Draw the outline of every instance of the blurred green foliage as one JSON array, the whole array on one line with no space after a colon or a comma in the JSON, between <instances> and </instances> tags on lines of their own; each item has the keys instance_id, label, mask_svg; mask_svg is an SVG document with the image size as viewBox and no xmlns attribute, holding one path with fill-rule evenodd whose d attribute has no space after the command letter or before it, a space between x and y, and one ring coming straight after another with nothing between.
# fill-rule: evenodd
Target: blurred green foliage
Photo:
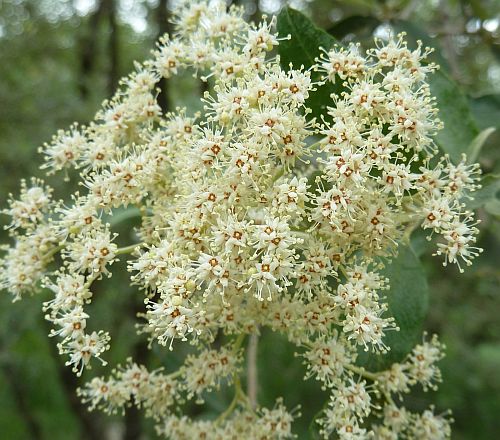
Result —
<instances>
[{"instance_id":1,"label":"blurred green foliage","mask_svg":"<svg viewBox=\"0 0 500 440\"><path fill-rule=\"evenodd\" d=\"M108 97L118 78L133 69L133 61L147 58L159 33L166 30L162 18L169 13L163 7L175 8L175 0L0 0L0 206L5 206L9 192L16 192L21 178L41 174L37 169L41 161L36 151L59 128L64 128L74 121L84 123L90 120L102 100ZM497 316L500 309L500 229L498 205L480 209L481 227L480 245L486 250L463 276L453 268L443 269L437 259L430 257L432 250L422 234L415 234L412 245L421 257L429 277L429 312L425 329L439 334L448 347L447 356L442 363L444 382L436 393L413 397L411 404L418 408L433 399L439 409L451 408L455 416L454 439L491 439L498 438L500 429L500 321ZM493 126L500 130L500 2L493 0L303 0L287 2L310 15L316 24L342 43L357 40L368 46L374 35L406 31L411 39L420 39L437 50L432 56L460 86L464 106L469 107L480 130ZM11 305L10 297L3 292L0 296L0 439L118 439L155 438L152 427L133 411L128 411L124 419L87 413L74 396L79 382L64 368L63 359L57 356L54 342L46 336L49 330L41 311L41 303L49 297L47 292ZM154 346L148 353L135 333L133 320L143 298L128 284L124 261L112 278L98 285L90 312L96 325L105 322L115 340L109 358L113 367L132 355L169 370L179 364L189 348L180 346L173 354ZM277 396L283 395L289 408L301 404L303 417L295 427L300 439L315 438L315 431L307 423L320 409L325 396L315 380L302 381L304 369L287 344L278 336L266 332L259 344L259 402L271 406ZM200 108L201 84L187 75L167 84L164 90L168 106L186 105L192 112ZM499 130L489 136L478 157L486 174L500 174ZM250 18L257 19L261 13L277 13L285 2L278 0L240 0ZM222 410L231 397L222 389L220 400L207 400L205 415ZM134 225L134 219L124 219L115 228L127 240ZM64 198L68 186L57 177L50 181L59 197ZM458 142L464 139L450 137L446 142ZM193 407L192 415L201 410Z\"/></svg>"}]
</instances>

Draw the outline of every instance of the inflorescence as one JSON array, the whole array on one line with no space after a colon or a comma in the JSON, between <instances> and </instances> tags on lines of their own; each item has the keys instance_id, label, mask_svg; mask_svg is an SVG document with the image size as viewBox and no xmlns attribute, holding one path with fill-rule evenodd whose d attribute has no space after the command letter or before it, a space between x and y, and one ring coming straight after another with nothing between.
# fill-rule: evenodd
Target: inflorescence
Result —
<instances>
[{"instance_id":1,"label":"inflorescence","mask_svg":"<svg viewBox=\"0 0 500 440\"><path fill-rule=\"evenodd\" d=\"M55 296L43 305L61 354L67 356L67 363L79 376L95 357L104 364L111 337L106 330L88 331L86 306L92 301L92 284L112 275L113 263L127 254L131 282L146 295L141 330L151 341L172 349L184 340L195 347L178 371L168 374L162 369L151 371L129 359L107 378L97 377L78 391L86 403L109 413L121 412L127 405L137 405L156 421L158 433L173 439L284 439L293 437L291 426L299 412L287 410L280 399L272 410L254 406L240 384L245 336L267 327L286 336L306 366L306 378L316 378L331 396L319 420L321 435L349 439L442 439L450 437L450 417L431 408L418 415L404 408L401 397L418 383L425 389L434 388L441 378L436 362L442 358L442 346L435 337L425 338L403 361L384 371L371 372L356 363L360 349L382 355L388 351L383 336L397 329L384 300L389 281L380 274L381 258L396 257L399 245L418 225L439 238L436 253L462 270L481 250L475 247L476 221L463 205L464 196L478 187L479 166L440 157L432 138L441 126L426 79L438 66L426 61L430 48L408 49L403 34L362 53L358 44L324 50L313 69L283 68L274 50L279 43L273 20L256 25L245 23L241 8L203 2L187 2L176 11L174 36L161 38L151 60L136 65L136 71L122 81L117 94L104 104L91 124L62 130L42 149L48 174L78 169L84 190L65 202L53 200L51 188L37 179L22 183L21 194L2 212L10 216L9 232L14 241L1 260L0 287L12 291L15 301L46 286ZM192 115L182 108L163 115L157 100L159 80L188 71L207 82L203 111ZM203 402L205 394L223 385L234 386L235 397L229 408L215 420L192 420L180 412L187 399ZM112 225L104 220L114 209L136 206L143 220L137 232L140 241L120 249ZM344 91L331 96L331 103L321 118L313 118L307 106L308 95L326 81L342 85ZM212 344L218 335L224 335L222 347ZM320 72L321 80L312 81L311 71Z\"/></svg>"}]
</instances>

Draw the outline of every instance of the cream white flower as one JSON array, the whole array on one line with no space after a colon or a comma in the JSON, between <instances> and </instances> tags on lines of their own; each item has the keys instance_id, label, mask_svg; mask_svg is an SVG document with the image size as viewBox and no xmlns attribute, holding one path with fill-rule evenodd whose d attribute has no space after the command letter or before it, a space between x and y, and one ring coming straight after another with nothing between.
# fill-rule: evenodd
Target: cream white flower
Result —
<instances>
[{"instance_id":1,"label":"cream white flower","mask_svg":"<svg viewBox=\"0 0 500 440\"><path fill-rule=\"evenodd\" d=\"M478 223L462 204L478 186L479 166L439 157L433 138L441 126L426 77L438 67L425 60L431 51L420 44L410 51L403 35L385 42L376 39L374 48L363 54L360 45L324 48L312 68L282 66L272 51L286 36L276 35L274 19L254 25L244 22L244 9L217 1L183 2L176 6L173 35L161 37L151 59L135 66L135 72L121 80L117 94L104 102L93 122L61 131L42 149L48 174L78 169L83 189L60 202L52 200L52 190L38 179L22 183L20 194L2 213L10 216L8 231L13 242L0 261L0 287L10 290L16 300L36 291L40 282L54 294L43 306L68 366L80 374L109 349L110 334L105 330L88 331L94 327L88 305L94 297L92 285L121 266L113 264L124 254L130 254L127 267L133 287L146 298L137 329L153 343L172 348L186 341L193 346L177 371L150 370L130 360L113 370L109 378L94 378L79 393L88 405L115 414L134 404L155 420L158 434L174 439L210 438L290 439L296 411L287 411L280 399L273 408L253 407L240 384L245 338L266 328L278 332L293 345L307 367L306 378L315 377L330 394L329 404L319 419L322 436L344 439L449 438L449 420L430 409L418 416L394 404L394 398L407 394L416 383L431 389L442 379L437 365L444 349L435 337L416 346L404 360L381 371L366 371L358 362L358 348L383 357L387 349L385 333L398 330L384 294L390 284L381 274L381 258L397 258L398 242L417 225L440 237L436 253L449 263L470 265L480 251L475 245ZM192 73L208 85L197 114L179 107L163 115L156 98L159 80ZM193 420L181 414L186 400L200 400L226 383L235 389L234 401L218 420ZM309 105L311 92L331 81L345 90L334 94L321 115L313 119ZM134 231L118 238L115 213L141 217Z\"/></svg>"}]
</instances>

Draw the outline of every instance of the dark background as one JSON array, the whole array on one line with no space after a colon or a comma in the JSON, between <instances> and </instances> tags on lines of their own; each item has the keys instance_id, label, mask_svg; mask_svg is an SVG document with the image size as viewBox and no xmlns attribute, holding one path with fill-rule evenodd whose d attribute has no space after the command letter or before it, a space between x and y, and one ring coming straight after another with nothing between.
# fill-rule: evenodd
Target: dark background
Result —
<instances>
[{"instance_id":1,"label":"dark background","mask_svg":"<svg viewBox=\"0 0 500 440\"><path fill-rule=\"evenodd\" d=\"M59 128L65 128L74 121L84 123L90 120L103 99L111 95L119 78L133 69L133 61L147 58L158 36L168 30L167 18L177 3L172 0L0 0L0 206L5 207L9 191L16 193L21 178L41 174L38 168L42 161L36 150ZM426 330L438 333L447 346L447 356L442 362L444 381L438 392L413 396L411 405L421 409L434 401L438 412L451 407L455 418L453 439L495 439L500 434L500 292L498 288L500 275L500 227L494 215L482 210L478 215L482 219L480 241L486 252L461 276L454 267L443 268L423 239L417 235L414 244L421 252L430 279L431 295ZM390 29L407 31L410 39L418 38L437 49L436 57L467 94L479 127L500 126L500 2L495 0L361 0L337 1L323 0L297 1L287 3L309 14L315 22L342 41L357 40L369 45L373 35L381 35ZM12 305L9 293L0 293L0 439L155 439L151 423L130 409L124 419L88 412L79 403L74 391L80 382L63 365L64 361L56 354L55 341L48 338L49 324L44 322L40 304L49 297L45 292ZM272 405L276 396L283 395L289 408L302 403L304 416L295 426L300 438L314 437L307 418L319 410L324 396L315 381L302 382L303 368L285 343L276 336L266 334L259 344L260 383L259 399L262 404ZM141 297L130 287L122 264L122 273L99 285L90 313L97 326L101 323L111 330L113 347L109 357L111 366L123 361L130 355L159 365L166 357L159 348L148 354L134 333L133 318ZM202 85L188 75L162 84L161 104L165 111L179 105L198 108ZM500 136L497 132L490 137L480 156L484 172L500 173ZM263 12L270 15L278 12L285 2L278 0L234 2L244 5L249 19L258 19ZM223 390L219 399L209 400L205 408L192 408L190 413L221 411L230 399ZM66 197L73 190L60 177L49 180L59 197ZM169 362L180 362L182 349L168 355ZM133 225L127 224L122 227L127 231ZM1 241L8 239L2 230Z\"/></svg>"}]
</instances>

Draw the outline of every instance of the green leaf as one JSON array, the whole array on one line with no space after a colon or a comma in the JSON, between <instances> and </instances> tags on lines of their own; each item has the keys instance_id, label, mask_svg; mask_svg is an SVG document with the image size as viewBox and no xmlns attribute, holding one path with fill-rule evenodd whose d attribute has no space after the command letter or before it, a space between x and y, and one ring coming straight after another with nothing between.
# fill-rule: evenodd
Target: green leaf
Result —
<instances>
[{"instance_id":1,"label":"green leaf","mask_svg":"<svg viewBox=\"0 0 500 440\"><path fill-rule=\"evenodd\" d=\"M278 47L282 68L288 70L291 64L296 70L302 66L307 69L316 63L316 59L321 53L320 48L328 50L336 44L338 44L337 40L324 31L313 24L310 19L298 11L291 8L284 8L278 16L277 27L278 32L281 37L291 36L289 40L282 41ZM331 94L334 93L339 94L343 89L341 82L333 84L329 83L317 87L316 91L311 92L306 104L312 111L312 115L316 117L326 113L326 107L332 103ZM318 72L312 72L312 80L318 80L320 76Z\"/></svg>"},{"instance_id":2,"label":"green leaf","mask_svg":"<svg viewBox=\"0 0 500 440\"><path fill-rule=\"evenodd\" d=\"M471 98L469 101L478 126L482 129L492 126L500 128L500 94L493 94L489 95L485 95L477 98Z\"/></svg>"},{"instance_id":3,"label":"green leaf","mask_svg":"<svg viewBox=\"0 0 500 440\"><path fill-rule=\"evenodd\" d=\"M315 26L310 19L300 12L291 8L284 8L278 16L277 28L281 38L290 35L290 40L282 41L278 47L282 65L288 67L291 63L295 68L299 68L302 64L306 69L315 64L315 59L321 54L320 47L329 50L334 44L338 44L337 40L321 29Z\"/></svg>"},{"instance_id":4,"label":"green leaf","mask_svg":"<svg viewBox=\"0 0 500 440\"><path fill-rule=\"evenodd\" d=\"M490 127L481 131L472 142L469 147L467 153L467 159L468 163L472 163L476 162L480 152L483 147L491 134L496 131L496 127Z\"/></svg>"},{"instance_id":5,"label":"green leaf","mask_svg":"<svg viewBox=\"0 0 500 440\"><path fill-rule=\"evenodd\" d=\"M468 199L464 200L467 208L473 210L484 206L489 203L493 201L498 200L498 194L500 190L500 175L488 174L481 179L481 188L475 191L470 194L473 198L472 200ZM494 205L489 205L493 208L494 208Z\"/></svg>"},{"instance_id":6,"label":"green leaf","mask_svg":"<svg viewBox=\"0 0 500 440\"><path fill-rule=\"evenodd\" d=\"M387 331L384 341L390 348L389 354L377 355L364 352L360 353L359 363L369 370L378 371L389 368L392 363L402 361L406 356L421 339L423 324L426 315L428 304L428 286L425 271L420 261L411 247L400 244L398 255L386 264L386 268L380 273L389 279L390 289L387 294L388 311L387 316L393 316L400 331Z\"/></svg>"},{"instance_id":7,"label":"green leaf","mask_svg":"<svg viewBox=\"0 0 500 440\"><path fill-rule=\"evenodd\" d=\"M435 244L428 240L429 232L428 230L423 230L422 228L418 228L412 232L410 237L410 241L411 247L417 257L421 257L426 254L432 253L431 250Z\"/></svg>"},{"instance_id":8,"label":"green leaf","mask_svg":"<svg viewBox=\"0 0 500 440\"><path fill-rule=\"evenodd\" d=\"M439 118L444 122L444 128L438 132L435 139L442 151L448 154L453 162L458 163L461 159L463 153L467 153L469 146L479 133L468 104L467 99L457 84L445 73L441 69L428 76L428 79L432 95L436 97L436 103L439 110Z\"/></svg>"},{"instance_id":9,"label":"green leaf","mask_svg":"<svg viewBox=\"0 0 500 440\"><path fill-rule=\"evenodd\" d=\"M490 214L495 216L500 217L500 199L496 198L489 201L485 204L485 210Z\"/></svg>"},{"instance_id":10,"label":"green leaf","mask_svg":"<svg viewBox=\"0 0 500 440\"><path fill-rule=\"evenodd\" d=\"M105 217L105 220L111 224L111 226L115 226L125 221L141 216L140 210L134 206L130 206L132 207L118 209L110 215Z\"/></svg>"}]
</instances>

